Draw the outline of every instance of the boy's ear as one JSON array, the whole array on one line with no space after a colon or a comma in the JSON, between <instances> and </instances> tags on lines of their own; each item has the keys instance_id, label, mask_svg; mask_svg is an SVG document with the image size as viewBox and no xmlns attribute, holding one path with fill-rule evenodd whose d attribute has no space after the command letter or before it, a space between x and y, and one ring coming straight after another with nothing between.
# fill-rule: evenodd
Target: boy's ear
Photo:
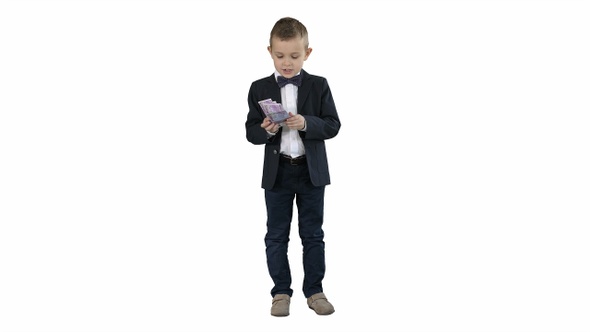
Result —
<instances>
[{"instance_id":1,"label":"boy's ear","mask_svg":"<svg viewBox=\"0 0 590 332\"><path fill-rule=\"evenodd\" d=\"M269 55L270 53L272 57L272 51L271 46L268 46L267 49L269 53Z\"/></svg>"},{"instance_id":2,"label":"boy's ear","mask_svg":"<svg viewBox=\"0 0 590 332\"><path fill-rule=\"evenodd\" d=\"M307 59L311 53L312 52L312 48L307 48L305 52L305 56L304 60L308 60Z\"/></svg>"}]
</instances>

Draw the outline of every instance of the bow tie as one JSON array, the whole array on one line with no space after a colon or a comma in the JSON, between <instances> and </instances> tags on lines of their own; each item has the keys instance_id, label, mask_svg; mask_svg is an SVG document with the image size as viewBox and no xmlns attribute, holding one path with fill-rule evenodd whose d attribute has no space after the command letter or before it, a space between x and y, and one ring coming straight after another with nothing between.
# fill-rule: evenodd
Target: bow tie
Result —
<instances>
[{"instance_id":1,"label":"bow tie","mask_svg":"<svg viewBox=\"0 0 590 332\"><path fill-rule=\"evenodd\" d=\"M277 82L279 86L281 88L288 84L293 84L300 87L302 78L301 75L298 75L291 78L286 78L282 76L278 76L277 78Z\"/></svg>"}]
</instances>

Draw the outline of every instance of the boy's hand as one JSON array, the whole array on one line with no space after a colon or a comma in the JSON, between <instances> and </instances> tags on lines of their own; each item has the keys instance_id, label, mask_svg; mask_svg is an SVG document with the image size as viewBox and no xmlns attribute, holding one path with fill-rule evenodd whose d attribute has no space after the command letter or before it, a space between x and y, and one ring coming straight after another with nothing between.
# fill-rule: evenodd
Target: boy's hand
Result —
<instances>
[{"instance_id":1,"label":"boy's hand","mask_svg":"<svg viewBox=\"0 0 590 332\"><path fill-rule=\"evenodd\" d=\"M276 133L279 131L280 125L275 123L270 122L270 118L266 117L261 124L261 127L264 128L267 132Z\"/></svg>"},{"instance_id":2,"label":"boy's hand","mask_svg":"<svg viewBox=\"0 0 590 332\"><path fill-rule=\"evenodd\" d=\"M286 125L291 129L302 130L305 128L305 119L302 115L298 114L295 115L291 112L289 112L290 117L285 121Z\"/></svg>"}]
</instances>

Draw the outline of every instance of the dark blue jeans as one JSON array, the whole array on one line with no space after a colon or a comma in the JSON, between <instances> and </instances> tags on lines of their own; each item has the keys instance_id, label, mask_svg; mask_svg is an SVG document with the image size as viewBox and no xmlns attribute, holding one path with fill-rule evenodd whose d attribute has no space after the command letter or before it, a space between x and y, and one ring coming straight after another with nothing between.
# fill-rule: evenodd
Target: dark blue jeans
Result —
<instances>
[{"instance_id":1,"label":"dark blue jeans","mask_svg":"<svg viewBox=\"0 0 590 332\"><path fill-rule=\"evenodd\" d=\"M297 205L299 235L301 239L303 248L303 265L304 271L303 292L306 297L323 291L322 282L325 272L325 260L323 223L325 186L315 187L311 182L307 165L291 165L287 162L281 161L275 185L272 190L265 190L265 196L267 211L267 232L265 238L267 262L269 272L274 284L271 293L273 297L277 294L286 294L292 297L291 275L287 252L288 248L290 229L293 213L294 199Z\"/></svg>"}]
</instances>

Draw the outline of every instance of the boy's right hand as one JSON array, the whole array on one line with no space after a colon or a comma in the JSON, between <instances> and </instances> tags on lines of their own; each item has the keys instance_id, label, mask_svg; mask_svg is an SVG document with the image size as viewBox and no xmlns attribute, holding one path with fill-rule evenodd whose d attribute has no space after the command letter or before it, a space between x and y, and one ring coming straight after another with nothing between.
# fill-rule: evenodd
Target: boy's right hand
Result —
<instances>
[{"instance_id":1,"label":"boy's right hand","mask_svg":"<svg viewBox=\"0 0 590 332\"><path fill-rule=\"evenodd\" d=\"M266 117L261 124L261 127L265 129L266 131L274 134L278 132L281 125L274 123L271 122L269 117Z\"/></svg>"}]
</instances>

